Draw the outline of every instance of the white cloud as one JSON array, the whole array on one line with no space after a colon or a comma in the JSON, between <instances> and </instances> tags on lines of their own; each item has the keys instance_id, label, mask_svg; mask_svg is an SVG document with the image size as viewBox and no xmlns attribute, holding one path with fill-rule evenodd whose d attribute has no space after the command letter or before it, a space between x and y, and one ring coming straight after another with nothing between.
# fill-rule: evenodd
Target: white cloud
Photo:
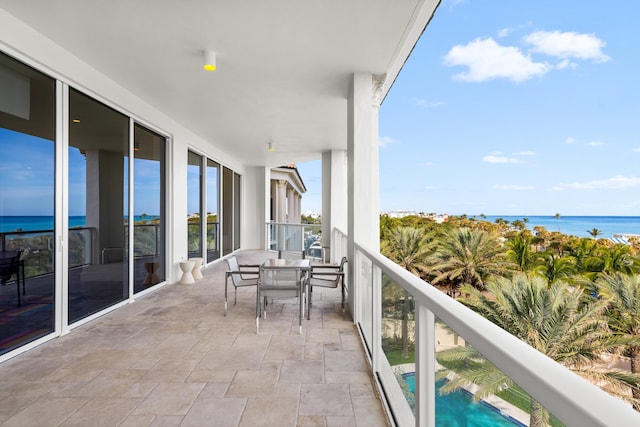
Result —
<instances>
[{"instance_id":1,"label":"white cloud","mask_svg":"<svg viewBox=\"0 0 640 427\"><path fill-rule=\"evenodd\" d=\"M573 32L547 31L537 31L527 35L524 39L525 42L533 45L533 51L547 55L562 58L590 59L596 62L607 62L610 58L601 51L606 46L606 42L602 41L592 34L581 34Z\"/></svg>"},{"instance_id":2,"label":"white cloud","mask_svg":"<svg viewBox=\"0 0 640 427\"><path fill-rule=\"evenodd\" d=\"M535 62L518 48L509 46L501 46L492 38L482 39L478 38L466 45L455 45L443 58L444 64L448 66L465 66L469 70L454 75L454 79L467 82L482 82L494 79L504 78L516 82L521 82L547 73L551 68L545 63Z\"/></svg>"},{"instance_id":3,"label":"white cloud","mask_svg":"<svg viewBox=\"0 0 640 427\"><path fill-rule=\"evenodd\" d=\"M584 182L577 182L566 184L560 184L552 187L551 190L558 191L570 189L579 190L590 190L613 189L625 189L640 186L640 178L636 177L626 177L619 175L607 179L590 181Z\"/></svg>"},{"instance_id":4,"label":"white cloud","mask_svg":"<svg viewBox=\"0 0 640 427\"><path fill-rule=\"evenodd\" d=\"M591 147L603 146L604 144L603 142L597 141L592 141L588 143L585 145Z\"/></svg>"},{"instance_id":5,"label":"white cloud","mask_svg":"<svg viewBox=\"0 0 640 427\"><path fill-rule=\"evenodd\" d=\"M524 150L526 151L522 151L515 153L515 155L522 156L532 156L536 155L536 152L529 150Z\"/></svg>"},{"instance_id":6,"label":"white cloud","mask_svg":"<svg viewBox=\"0 0 640 427\"><path fill-rule=\"evenodd\" d=\"M573 144L575 143L575 139L572 137L567 137L565 141L565 143L571 145L569 144Z\"/></svg>"},{"instance_id":7,"label":"white cloud","mask_svg":"<svg viewBox=\"0 0 640 427\"><path fill-rule=\"evenodd\" d=\"M511 158L503 156L487 155L482 158L482 161L487 163L500 164L512 164L523 163L523 161L519 159L515 158Z\"/></svg>"},{"instance_id":8,"label":"white cloud","mask_svg":"<svg viewBox=\"0 0 640 427\"><path fill-rule=\"evenodd\" d=\"M527 191L532 190L535 188L533 186L529 186L511 185L495 185L491 188L498 190L520 191Z\"/></svg>"},{"instance_id":9,"label":"white cloud","mask_svg":"<svg viewBox=\"0 0 640 427\"><path fill-rule=\"evenodd\" d=\"M434 163L430 161L425 162L421 163L417 166L427 167L430 167L434 165Z\"/></svg>"},{"instance_id":10,"label":"white cloud","mask_svg":"<svg viewBox=\"0 0 640 427\"><path fill-rule=\"evenodd\" d=\"M415 106L423 108L433 108L441 106L446 105L446 103L442 101L427 101L423 99L415 98L417 99L414 99Z\"/></svg>"},{"instance_id":11,"label":"white cloud","mask_svg":"<svg viewBox=\"0 0 640 427\"><path fill-rule=\"evenodd\" d=\"M426 186L425 185L424 190L432 191L437 189L437 187L435 186Z\"/></svg>"},{"instance_id":12,"label":"white cloud","mask_svg":"<svg viewBox=\"0 0 640 427\"><path fill-rule=\"evenodd\" d=\"M640 152L640 147L632 149L632 151L636 152Z\"/></svg>"},{"instance_id":13,"label":"white cloud","mask_svg":"<svg viewBox=\"0 0 640 427\"><path fill-rule=\"evenodd\" d=\"M567 59L565 59L563 60L557 64L555 66L556 69L560 70L568 68L576 68L578 64Z\"/></svg>"},{"instance_id":14,"label":"white cloud","mask_svg":"<svg viewBox=\"0 0 640 427\"><path fill-rule=\"evenodd\" d=\"M391 145L399 143L399 141L387 136L379 136L379 147L382 148L386 148L390 146Z\"/></svg>"},{"instance_id":15,"label":"white cloud","mask_svg":"<svg viewBox=\"0 0 640 427\"><path fill-rule=\"evenodd\" d=\"M497 32L497 36L498 38L502 38L506 37L511 34L514 30L514 28L503 28Z\"/></svg>"}]
</instances>

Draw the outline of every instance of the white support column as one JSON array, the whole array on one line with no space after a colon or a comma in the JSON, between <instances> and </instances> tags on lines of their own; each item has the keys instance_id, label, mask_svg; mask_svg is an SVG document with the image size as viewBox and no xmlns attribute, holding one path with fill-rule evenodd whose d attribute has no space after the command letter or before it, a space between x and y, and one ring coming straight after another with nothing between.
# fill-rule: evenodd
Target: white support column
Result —
<instances>
[{"instance_id":1,"label":"white support column","mask_svg":"<svg viewBox=\"0 0 640 427\"><path fill-rule=\"evenodd\" d=\"M252 214L246 214L242 217L244 222L243 229L241 236L241 247L245 249L268 249L267 234L267 228L266 224L270 218L270 198L271 190L270 173L269 169L263 166L247 167L244 180L244 212L249 212Z\"/></svg>"},{"instance_id":2,"label":"white support column","mask_svg":"<svg viewBox=\"0 0 640 427\"><path fill-rule=\"evenodd\" d=\"M287 220L286 222L291 224L296 223L295 216L295 192L293 187L289 186L286 188L287 208Z\"/></svg>"},{"instance_id":3,"label":"white support column","mask_svg":"<svg viewBox=\"0 0 640 427\"><path fill-rule=\"evenodd\" d=\"M275 218L275 222L280 223L286 223L286 190L287 182L284 180L278 180L276 183L275 202L274 200L276 217Z\"/></svg>"},{"instance_id":4,"label":"white support column","mask_svg":"<svg viewBox=\"0 0 640 427\"><path fill-rule=\"evenodd\" d=\"M347 206L348 194L347 171L348 164L347 159L347 152L342 150L333 150L322 153L322 245L327 248L332 248L331 234L334 227L339 229L343 232L347 232ZM337 262L334 256L336 250L330 250L325 261Z\"/></svg>"},{"instance_id":5,"label":"white support column","mask_svg":"<svg viewBox=\"0 0 640 427\"><path fill-rule=\"evenodd\" d=\"M368 73L356 73L353 77L348 103L348 215L349 257L353 259L355 253L354 242L357 242L375 252L379 251L379 187L378 120L379 98L384 78L380 78ZM357 284L353 280L353 272L349 269L349 282L351 286L349 294L349 303L356 323L360 320L360 310L357 303L359 297Z\"/></svg>"}]
</instances>

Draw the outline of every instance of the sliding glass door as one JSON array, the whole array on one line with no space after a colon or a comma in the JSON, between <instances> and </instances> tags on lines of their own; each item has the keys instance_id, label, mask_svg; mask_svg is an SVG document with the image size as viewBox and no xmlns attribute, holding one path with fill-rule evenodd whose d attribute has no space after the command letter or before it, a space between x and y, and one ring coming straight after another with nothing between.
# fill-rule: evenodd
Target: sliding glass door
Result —
<instances>
[{"instance_id":1,"label":"sliding glass door","mask_svg":"<svg viewBox=\"0 0 640 427\"><path fill-rule=\"evenodd\" d=\"M134 292L138 293L166 280L166 219L165 215L166 185L166 138L140 125L136 124L134 128L134 174L133 178L134 200L133 208L134 216L133 226L134 284Z\"/></svg>"},{"instance_id":2,"label":"sliding glass door","mask_svg":"<svg viewBox=\"0 0 640 427\"><path fill-rule=\"evenodd\" d=\"M187 181L187 201L188 215L187 220L188 242L188 258L198 257L202 257L202 225L201 218L203 217L202 212L202 189L203 177L202 156L189 151L188 156Z\"/></svg>"},{"instance_id":3,"label":"sliding glass door","mask_svg":"<svg viewBox=\"0 0 640 427\"><path fill-rule=\"evenodd\" d=\"M69 89L69 188L68 195L69 217L75 221L69 231L68 254L68 320L72 323L128 298L129 294L128 241L128 220L129 121L128 117L75 90Z\"/></svg>"},{"instance_id":4,"label":"sliding glass door","mask_svg":"<svg viewBox=\"0 0 640 427\"><path fill-rule=\"evenodd\" d=\"M56 81L0 52L0 329L0 355L54 331L54 305L56 301L54 273L54 250L56 243L54 228L55 200L55 183Z\"/></svg>"},{"instance_id":5,"label":"sliding glass door","mask_svg":"<svg viewBox=\"0 0 640 427\"><path fill-rule=\"evenodd\" d=\"M207 158L206 179L207 227L206 226L207 241L207 262L212 262L220 257L219 226L219 183L220 165L212 160Z\"/></svg>"}]
</instances>

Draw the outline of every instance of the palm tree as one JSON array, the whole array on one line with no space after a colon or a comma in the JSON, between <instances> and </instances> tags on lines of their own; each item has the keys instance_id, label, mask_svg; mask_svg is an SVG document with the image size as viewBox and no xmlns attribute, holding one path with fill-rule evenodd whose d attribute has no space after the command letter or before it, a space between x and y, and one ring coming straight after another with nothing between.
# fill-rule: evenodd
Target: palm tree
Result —
<instances>
[{"instance_id":1,"label":"palm tree","mask_svg":"<svg viewBox=\"0 0 640 427\"><path fill-rule=\"evenodd\" d=\"M548 287L545 279L519 273L511 280L504 278L495 278L487 283L488 294L465 284L462 289L466 295L459 300L494 323L559 363L579 374L603 384L610 384L613 390L640 384L640 377L617 371L593 370L593 366L606 351L616 348L616 341L612 339L605 315L606 301L591 298L586 304L582 302L582 293L571 289L565 282L557 282L553 287ZM480 388L473 398L481 399L512 386L513 381L489 362L478 359L476 351L470 347L459 347L438 353L438 360L445 365L455 365L456 376L440 390L447 392L474 383ZM530 409L530 426L544 426L548 419L548 412L532 398Z\"/></svg>"},{"instance_id":2,"label":"palm tree","mask_svg":"<svg viewBox=\"0 0 640 427\"><path fill-rule=\"evenodd\" d=\"M558 232L560 232L560 229L559 220L561 216L561 214L560 213L556 213L554 216L556 220L558 227Z\"/></svg>"},{"instance_id":3,"label":"palm tree","mask_svg":"<svg viewBox=\"0 0 640 427\"><path fill-rule=\"evenodd\" d=\"M587 231L592 237L594 239L598 236L602 234L602 231L596 228L592 228L591 230L587 230Z\"/></svg>"},{"instance_id":4,"label":"palm tree","mask_svg":"<svg viewBox=\"0 0 640 427\"><path fill-rule=\"evenodd\" d=\"M630 246L621 244L617 244L610 248L602 248L601 257L603 264L602 272L610 274L613 274L617 272L628 274L640 273L640 261L632 255Z\"/></svg>"},{"instance_id":5,"label":"palm tree","mask_svg":"<svg viewBox=\"0 0 640 427\"><path fill-rule=\"evenodd\" d=\"M537 269L538 274L546 279L550 286L559 280L564 279L570 279L576 272L574 262L571 258L558 256L551 252L547 252L542 257Z\"/></svg>"},{"instance_id":6,"label":"palm tree","mask_svg":"<svg viewBox=\"0 0 640 427\"><path fill-rule=\"evenodd\" d=\"M431 236L419 229L411 227L399 227L391 230L387 239L382 242L381 249L381 253L389 258L405 269L419 277L421 273L425 271L426 267L426 259L431 250L433 245ZM402 357L408 358L408 315L410 298L410 294L405 291L397 299L402 300Z\"/></svg>"},{"instance_id":7,"label":"palm tree","mask_svg":"<svg viewBox=\"0 0 640 427\"><path fill-rule=\"evenodd\" d=\"M569 247L568 251L571 257L573 258L576 272L584 275L592 280L594 279L596 274L602 271L603 267L603 259L599 256L597 243L587 238L581 238L578 243Z\"/></svg>"},{"instance_id":8,"label":"palm tree","mask_svg":"<svg viewBox=\"0 0 640 427\"><path fill-rule=\"evenodd\" d=\"M614 334L628 339L632 341L625 349L630 358L631 372L635 374L640 374L640 275L629 275L617 273L613 275L601 274L596 281L598 291L609 303L609 308L607 312L610 327ZM634 387L632 391L634 409L640 412L640 388Z\"/></svg>"},{"instance_id":9,"label":"palm tree","mask_svg":"<svg viewBox=\"0 0 640 427\"><path fill-rule=\"evenodd\" d=\"M505 264L502 258L502 249L497 240L485 231L466 228L451 229L439 240L434 253L429 259L431 272L434 276L432 280L433 284L444 282L450 286L450 295L455 297L455 289L465 283L483 290L486 279L492 276L505 273Z\"/></svg>"},{"instance_id":10,"label":"palm tree","mask_svg":"<svg viewBox=\"0 0 640 427\"><path fill-rule=\"evenodd\" d=\"M532 237L528 236L523 236L521 233L506 242L507 247L509 248L506 253L507 259L511 262L516 265L518 270L524 272L531 271L535 266L536 259L535 252L531 252L532 241Z\"/></svg>"}]
</instances>

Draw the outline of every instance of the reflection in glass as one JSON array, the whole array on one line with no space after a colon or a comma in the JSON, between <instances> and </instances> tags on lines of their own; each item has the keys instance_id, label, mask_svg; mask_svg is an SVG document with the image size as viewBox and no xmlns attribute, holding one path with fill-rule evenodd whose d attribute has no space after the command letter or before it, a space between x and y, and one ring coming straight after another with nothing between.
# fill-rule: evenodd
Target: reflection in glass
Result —
<instances>
[{"instance_id":1,"label":"reflection in glass","mask_svg":"<svg viewBox=\"0 0 640 427\"><path fill-rule=\"evenodd\" d=\"M223 166L222 189L222 228L223 254L226 255L232 252L233 248L233 172L229 169Z\"/></svg>"},{"instance_id":2,"label":"reflection in glass","mask_svg":"<svg viewBox=\"0 0 640 427\"><path fill-rule=\"evenodd\" d=\"M240 213L241 205L240 207L241 195L241 180L240 175L234 173L234 202L233 206L234 210L233 216L234 232L234 242L233 246L234 250L238 250L240 247Z\"/></svg>"},{"instance_id":3,"label":"reflection in glass","mask_svg":"<svg viewBox=\"0 0 640 427\"><path fill-rule=\"evenodd\" d=\"M0 52L0 154L0 251L0 355L54 331L54 252L55 124L55 81ZM17 274L24 274L25 280L18 280Z\"/></svg>"},{"instance_id":4,"label":"reflection in glass","mask_svg":"<svg viewBox=\"0 0 640 427\"><path fill-rule=\"evenodd\" d=\"M207 262L210 262L220 257L219 242L219 223L218 219L219 207L219 175L220 165L210 159L207 159L206 179L207 195L207 226L206 230L207 236Z\"/></svg>"},{"instance_id":5,"label":"reflection in glass","mask_svg":"<svg viewBox=\"0 0 640 427\"><path fill-rule=\"evenodd\" d=\"M406 290L391 280L387 275L383 274L382 279L381 336L383 352L394 370L399 383L410 406L414 411L415 405L415 388L411 389L405 379L408 374L415 372L415 307L413 298Z\"/></svg>"},{"instance_id":6,"label":"reflection in glass","mask_svg":"<svg viewBox=\"0 0 640 427\"><path fill-rule=\"evenodd\" d=\"M129 129L129 118L75 90L69 89L69 193L68 200L70 216L85 218L85 222L80 229L87 228L90 232L82 234L70 229L68 246L69 262L68 316L70 324L127 298L129 293L128 279L127 224Z\"/></svg>"},{"instance_id":7,"label":"reflection in glass","mask_svg":"<svg viewBox=\"0 0 640 427\"><path fill-rule=\"evenodd\" d=\"M134 240L134 294L164 281L166 277L165 256L165 241L166 223L164 214L165 208L165 150L166 142L165 138L137 124L134 128L134 177L133 181L134 195L134 222L133 226Z\"/></svg>"},{"instance_id":8,"label":"reflection in glass","mask_svg":"<svg viewBox=\"0 0 640 427\"><path fill-rule=\"evenodd\" d=\"M188 216L187 220L188 240L188 258L202 257L202 228L201 224L202 210L202 205L201 200L203 175L202 170L202 157L190 151L188 153L187 182L187 198Z\"/></svg>"},{"instance_id":9,"label":"reflection in glass","mask_svg":"<svg viewBox=\"0 0 640 427\"><path fill-rule=\"evenodd\" d=\"M436 374L438 391L436 395L436 425L459 425L500 426L509 427L527 425L550 425L554 427L562 427L562 423L550 414L537 412L537 416L543 416L543 424L536 424L530 417L532 401L527 392L514 382L440 319L435 320L435 344L437 365L439 369ZM533 406L541 408L535 401Z\"/></svg>"}]
</instances>

